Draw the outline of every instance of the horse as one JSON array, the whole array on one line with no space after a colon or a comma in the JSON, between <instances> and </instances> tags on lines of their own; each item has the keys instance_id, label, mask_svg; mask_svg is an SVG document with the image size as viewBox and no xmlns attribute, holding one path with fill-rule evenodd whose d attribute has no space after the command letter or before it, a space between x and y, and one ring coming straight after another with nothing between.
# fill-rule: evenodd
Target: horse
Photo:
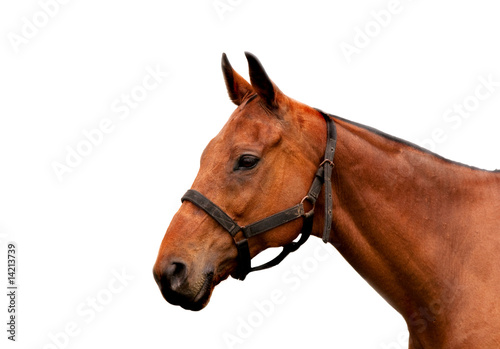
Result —
<instances>
[{"instance_id":1,"label":"horse","mask_svg":"<svg viewBox=\"0 0 500 349\"><path fill-rule=\"evenodd\" d=\"M500 172L483 170L448 160L423 148L372 128L318 110L286 96L268 76L261 63L253 54L247 52L250 83L237 73L223 53L222 70L229 97L237 107L221 130L209 143L201 155L199 172L166 230L153 270L154 278L167 302L196 312L207 305L215 286L230 276L243 280L248 273L276 265L289 253L295 250L311 235L333 245L348 262L405 319L409 333L409 348L500 348ZM249 260L267 248L284 247L283 252L274 260L261 267L252 267Z\"/></svg>"}]
</instances>

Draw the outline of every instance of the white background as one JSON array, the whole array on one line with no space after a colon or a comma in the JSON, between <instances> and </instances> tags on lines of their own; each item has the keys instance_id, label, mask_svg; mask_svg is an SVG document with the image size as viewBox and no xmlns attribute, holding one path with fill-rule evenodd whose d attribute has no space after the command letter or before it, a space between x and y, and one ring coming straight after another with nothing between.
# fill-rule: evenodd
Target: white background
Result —
<instances>
[{"instance_id":1,"label":"white background","mask_svg":"<svg viewBox=\"0 0 500 349\"><path fill-rule=\"evenodd\" d=\"M43 17L41 4L55 2L22 0L0 4L1 41L0 89L0 266L1 294L6 293L6 241L18 243L18 343L8 342L4 324L0 328L0 346L11 348L229 348L223 336L238 336L238 326L249 321L255 324L233 348L404 348L405 325L399 315L359 277L334 249L314 239L275 269L250 275L245 281L227 280L216 288L207 309L192 313L164 302L151 272L164 232L196 174L199 156L207 142L221 128L234 108L228 99L220 70L220 55L225 51L236 70L247 77L244 50L256 54L279 87L291 97L324 110L420 144L437 132L442 132L434 151L454 160L489 169L500 167L499 148L500 89L497 85L462 124L443 120L446 109L473 99L480 77L500 81L499 7L492 1L401 1L384 25L377 24L373 13L389 10L391 1L306 1L222 0L231 9L219 15L212 0L172 1L68 1ZM82 132L97 128L102 119L111 118L114 128L60 182L53 169L53 162L65 163L67 153L85 139ZM170 72L123 121L111 105L140 86L151 68ZM267 302L274 292L281 292L283 301L263 316L254 302ZM360 31L371 34L356 54L347 58L340 46L360 44ZM28 23L38 22L34 35L17 44L12 41ZM1 296L0 323L7 323L7 296ZM309 270L293 282L287 281L297 267ZM115 273L124 273L134 279L115 283ZM90 308L91 298L100 299L99 311ZM318 262L314 252L333 252ZM61 334L69 326L71 336Z\"/></svg>"}]
</instances>

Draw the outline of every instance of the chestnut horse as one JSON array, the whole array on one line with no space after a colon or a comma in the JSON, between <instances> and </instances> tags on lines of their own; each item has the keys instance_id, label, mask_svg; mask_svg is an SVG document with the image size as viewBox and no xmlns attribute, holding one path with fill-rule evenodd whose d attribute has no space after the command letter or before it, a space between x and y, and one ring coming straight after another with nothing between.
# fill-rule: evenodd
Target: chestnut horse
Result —
<instances>
[{"instance_id":1,"label":"chestnut horse","mask_svg":"<svg viewBox=\"0 0 500 349\"><path fill-rule=\"evenodd\" d=\"M199 310L206 306L216 285L237 271L242 260L240 254L249 253L248 260L269 247L288 246L300 233L306 219L292 219L273 226L257 235L245 235L241 232L250 224L292 207L312 212L315 206L311 235L324 238L325 206L330 206L333 219L327 239L344 257L405 319L410 335L409 348L500 348L500 172L482 170L450 161L417 146L368 127L335 116L328 116L283 94L269 78L259 61L247 52L251 84L235 72L223 54L222 67L229 97L238 106L217 136L211 140L201 156L200 170L166 232L153 270L154 276L165 299L186 309ZM331 198L325 199L327 187L323 186L315 203L306 194L323 166L328 135L326 131L329 122L334 124L338 141L333 160L325 166L331 169L325 181L331 180ZM236 247L244 239L247 250Z\"/></svg>"}]
</instances>

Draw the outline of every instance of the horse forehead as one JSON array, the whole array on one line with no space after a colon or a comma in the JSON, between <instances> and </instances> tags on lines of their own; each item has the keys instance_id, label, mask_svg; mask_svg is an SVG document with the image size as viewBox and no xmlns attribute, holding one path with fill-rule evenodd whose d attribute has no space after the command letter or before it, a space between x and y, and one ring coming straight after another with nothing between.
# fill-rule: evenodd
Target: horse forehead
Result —
<instances>
[{"instance_id":1,"label":"horse forehead","mask_svg":"<svg viewBox=\"0 0 500 349\"><path fill-rule=\"evenodd\" d=\"M250 112L248 113L239 113L233 116L229 119L220 135L222 141L228 142L228 145L243 144L252 144L252 143L265 145L274 142L281 134L280 130L275 123L274 124L267 115L260 115Z\"/></svg>"},{"instance_id":2,"label":"horse forehead","mask_svg":"<svg viewBox=\"0 0 500 349\"><path fill-rule=\"evenodd\" d=\"M202 159L211 159L217 161L224 161L235 152L254 149L260 151L279 142L282 136L282 128L277 121L265 113L257 106L248 105L243 108L239 107L232 115L220 131L210 142L205 149L202 155Z\"/></svg>"}]
</instances>

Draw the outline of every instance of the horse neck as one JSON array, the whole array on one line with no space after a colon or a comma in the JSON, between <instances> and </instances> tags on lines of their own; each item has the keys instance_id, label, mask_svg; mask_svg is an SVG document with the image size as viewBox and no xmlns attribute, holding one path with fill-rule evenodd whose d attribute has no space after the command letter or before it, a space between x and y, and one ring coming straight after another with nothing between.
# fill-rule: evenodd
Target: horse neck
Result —
<instances>
[{"instance_id":1,"label":"horse neck","mask_svg":"<svg viewBox=\"0 0 500 349\"><path fill-rule=\"evenodd\" d=\"M462 238L463 217L457 217L455 212L463 212L460 207L466 207L483 194L469 189L464 183L470 178L473 169L455 164L419 149L340 119L336 119L338 138L334 172L332 176L334 196L333 212L334 222L330 241L356 270L397 310L407 319L422 307L428 307L430 302L448 297L448 293L455 292L459 277L453 273L455 263L460 263L455 252ZM321 224L316 224L315 235L320 235Z\"/></svg>"}]
</instances>

